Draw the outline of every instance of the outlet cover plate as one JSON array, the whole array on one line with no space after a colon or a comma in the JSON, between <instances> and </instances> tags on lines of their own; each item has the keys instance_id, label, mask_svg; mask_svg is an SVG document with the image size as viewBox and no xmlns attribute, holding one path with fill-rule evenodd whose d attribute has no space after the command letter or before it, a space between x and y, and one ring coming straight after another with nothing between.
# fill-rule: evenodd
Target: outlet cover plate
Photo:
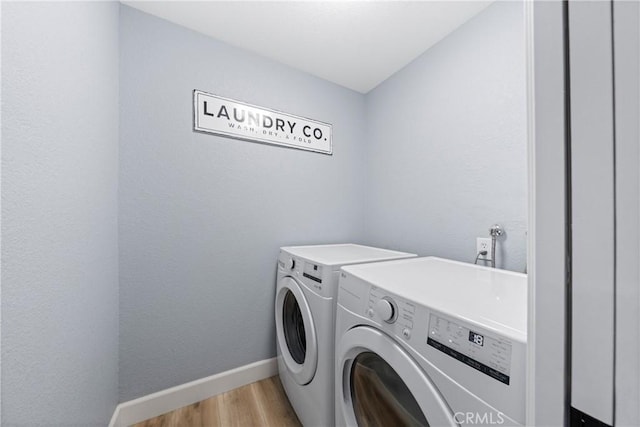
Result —
<instances>
[{"instance_id":1,"label":"outlet cover plate","mask_svg":"<svg viewBox=\"0 0 640 427\"><path fill-rule=\"evenodd\" d=\"M493 239L489 238L478 237L476 240L476 255L482 251L486 250L487 254L483 256L482 254L479 258L480 259L487 260L491 260L491 244L492 240Z\"/></svg>"}]
</instances>

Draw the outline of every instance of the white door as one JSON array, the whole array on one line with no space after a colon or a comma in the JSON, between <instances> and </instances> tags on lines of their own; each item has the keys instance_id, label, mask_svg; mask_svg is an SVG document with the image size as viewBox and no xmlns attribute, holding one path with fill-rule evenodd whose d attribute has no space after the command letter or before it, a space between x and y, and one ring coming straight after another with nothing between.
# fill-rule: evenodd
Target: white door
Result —
<instances>
[{"instance_id":1,"label":"white door","mask_svg":"<svg viewBox=\"0 0 640 427\"><path fill-rule=\"evenodd\" d=\"M351 426L453 426L457 425L450 409L431 380L407 352L388 336L370 327L362 326L349 330L341 339L337 353L337 368L341 373L342 386L337 388L337 406L338 418L345 424Z\"/></svg>"},{"instance_id":2,"label":"white door","mask_svg":"<svg viewBox=\"0 0 640 427\"><path fill-rule=\"evenodd\" d=\"M285 277L279 282L276 295L275 312L277 343L282 357L288 370L292 375L298 384L303 385L307 384L312 380L316 370L318 353L317 341L315 327L309 305L299 284L291 277Z\"/></svg>"},{"instance_id":3,"label":"white door","mask_svg":"<svg viewBox=\"0 0 640 427\"><path fill-rule=\"evenodd\" d=\"M535 63L535 187L534 222L535 249L533 253L535 286L531 300L533 312L530 322L529 343L533 344L530 371L535 376L529 396L529 423L539 425L577 424L610 425L639 425L638 399L640 395L639 256L638 106L639 10L637 2L615 1L539 3L534 7Z\"/></svg>"}]
</instances>

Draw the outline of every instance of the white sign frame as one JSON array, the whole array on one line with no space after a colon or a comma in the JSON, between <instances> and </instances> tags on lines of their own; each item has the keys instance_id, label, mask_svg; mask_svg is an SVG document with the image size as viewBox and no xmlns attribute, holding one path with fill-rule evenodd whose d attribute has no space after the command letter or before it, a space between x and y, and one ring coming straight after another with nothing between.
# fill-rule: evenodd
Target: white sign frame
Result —
<instances>
[{"instance_id":1,"label":"white sign frame","mask_svg":"<svg viewBox=\"0 0 640 427\"><path fill-rule=\"evenodd\" d=\"M332 138L332 125L327 123L271 109L250 104L198 90L193 90L193 131L243 140L287 147L329 155L333 155ZM242 112L242 122L239 117L238 109ZM266 127L268 119L270 125Z\"/></svg>"}]
</instances>

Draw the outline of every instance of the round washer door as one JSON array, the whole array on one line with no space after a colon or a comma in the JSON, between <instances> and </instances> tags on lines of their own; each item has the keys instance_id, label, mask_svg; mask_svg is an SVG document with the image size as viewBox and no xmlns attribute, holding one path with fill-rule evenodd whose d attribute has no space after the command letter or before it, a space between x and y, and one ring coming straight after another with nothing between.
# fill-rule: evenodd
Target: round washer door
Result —
<instances>
[{"instance_id":1,"label":"round washer door","mask_svg":"<svg viewBox=\"0 0 640 427\"><path fill-rule=\"evenodd\" d=\"M338 397L336 410L347 426L457 426L452 412L430 379L409 354L393 340L382 332L366 326L361 326L348 330L341 340L337 355L339 363L336 367L341 370L340 375L342 386L337 388Z\"/></svg>"},{"instance_id":2,"label":"round washer door","mask_svg":"<svg viewBox=\"0 0 640 427\"><path fill-rule=\"evenodd\" d=\"M303 385L307 384L312 380L316 370L317 364L318 351L315 327L309 305L300 287L292 277L285 277L279 282L276 296L275 307L276 332L278 344L283 359L287 368L298 384Z\"/></svg>"}]
</instances>

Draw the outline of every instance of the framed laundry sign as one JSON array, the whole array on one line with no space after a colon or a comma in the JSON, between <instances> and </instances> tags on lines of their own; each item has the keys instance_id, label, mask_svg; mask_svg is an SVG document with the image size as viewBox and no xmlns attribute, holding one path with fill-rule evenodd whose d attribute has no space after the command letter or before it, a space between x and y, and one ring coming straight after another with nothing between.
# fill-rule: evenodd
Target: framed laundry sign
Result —
<instances>
[{"instance_id":1,"label":"framed laundry sign","mask_svg":"<svg viewBox=\"0 0 640 427\"><path fill-rule=\"evenodd\" d=\"M332 155L332 125L318 121L221 97L194 89L193 93L194 113L194 131L207 133L239 139L283 146Z\"/></svg>"}]
</instances>

